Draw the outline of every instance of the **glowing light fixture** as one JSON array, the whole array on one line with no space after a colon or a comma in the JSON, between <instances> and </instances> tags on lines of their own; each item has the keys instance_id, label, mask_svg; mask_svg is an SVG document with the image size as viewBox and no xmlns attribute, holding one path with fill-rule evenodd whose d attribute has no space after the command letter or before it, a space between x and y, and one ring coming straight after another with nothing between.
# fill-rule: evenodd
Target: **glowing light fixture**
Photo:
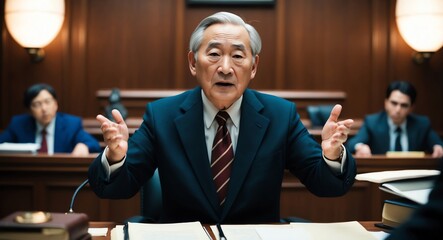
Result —
<instances>
[{"instance_id":1,"label":"glowing light fixture","mask_svg":"<svg viewBox=\"0 0 443 240\"><path fill-rule=\"evenodd\" d=\"M5 20L7 28L12 36L21 46L25 48L30 55L33 62L38 62L44 59L44 52L42 48L46 46L56 37L60 30L64 21L65 5L64 0L6 0L5 5Z\"/></svg>"},{"instance_id":2,"label":"glowing light fixture","mask_svg":"<svg viewBox=\"0 0 443 240\"><path fill-rule=\"evenodd\" d=\"M443 0L397 0L396 7L396 20L399 31L401 35L408 45L418 52L414 54L414 61L417 63L421 63L429 60L433 53L440 49L443 45Z\"/></svg>"}]
</instances>

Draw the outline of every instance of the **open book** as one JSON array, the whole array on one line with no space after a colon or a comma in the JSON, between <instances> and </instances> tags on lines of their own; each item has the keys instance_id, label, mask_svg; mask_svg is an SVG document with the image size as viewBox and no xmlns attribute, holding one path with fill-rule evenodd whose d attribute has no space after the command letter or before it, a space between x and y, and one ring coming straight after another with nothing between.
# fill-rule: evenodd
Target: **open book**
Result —
<instances>
[{"instance_id":1,"label":"open book","mask_svg":"<svg viewBox=\"0 0 443 240\"><path fill-rule=\"evenodd\" d=\"M359 174L356 177L357 180L363 181L367 181L381 184L379 188L384 191L401 197L404 197L418 203L423 204L427 202L429 194L433 187L434 183L434 177L440 174L440 171L436 170L398 170L396 171L387 171L375 172Z\"/></svg>"}]
</instances>

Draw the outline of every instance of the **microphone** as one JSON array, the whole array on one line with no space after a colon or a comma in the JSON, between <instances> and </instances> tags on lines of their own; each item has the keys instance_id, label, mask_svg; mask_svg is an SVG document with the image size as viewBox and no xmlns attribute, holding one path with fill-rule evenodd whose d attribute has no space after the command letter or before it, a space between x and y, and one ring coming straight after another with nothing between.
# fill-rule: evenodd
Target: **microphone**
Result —
<instances>
[{"instance_id":1,"label":"microphone","mask_svg":"<svg viewBox=\"0 0 443 240\"><path fill-rule=\"evenodd\" d=\"M79 190L83 188L89 181L89 179L86 179L83 183L78 186L73 195L71 200L70 207L68 213L74 213L73 208L74 203L77 193L78 195Z\"/></svg>"}]
</instances>

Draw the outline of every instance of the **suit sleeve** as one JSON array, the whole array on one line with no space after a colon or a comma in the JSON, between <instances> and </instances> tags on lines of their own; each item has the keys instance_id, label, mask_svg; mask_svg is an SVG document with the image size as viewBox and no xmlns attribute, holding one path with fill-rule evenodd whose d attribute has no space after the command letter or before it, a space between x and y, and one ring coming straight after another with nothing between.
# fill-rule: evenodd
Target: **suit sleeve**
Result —
<instances>
[{"instance_id":1,"label":"suit sleeve","mask_svg":"<svg viewBox=\"0 0 443 240\"><path fill-rule=\"evenodd\" d=\"M82 122L80 118L78 118L78 120L76 124L77 126L77 128L74 141L76 145L78 143L83 143L88 146L89 152L93 153L100 152L101 150L99 143L96 138L95 138L83 129Z\"/></svg>"},{"instance_id":2,"label":"suit sleeve","mask_svg":"<svg viewBox=\"0 0 443 240\"><path fill-rule=\"evenodd\" d=\"M288 158L289 164L288 168L293 174L299 178L302 183L306 186L309 191L318 196L323 197L332 197L344 195L353 185L356 173L356 168L355 161L351 154L348 151L346 161L342 174L336 175L323 159L321 146L311 136L301 122L299 117L294 107L292 117L289 138L289 149Z\"/></svg>"},{"instance_id":3,"label":"suit sleeve","mask_svg":"<svg viewBox=\"0 0 443 240\"><path fill-rule=\"evenodd\" d=\"M17 118L13 117L7 127L4 131L0 133L0 143L10 142L14 143L18 141L18 140L14 131L13 132L14 127L13 126L16 121L16 119Z\"/></svg>"},{"instance_id":4,"label":"suit sleeve","mask_svg":"<svg viewBox=\"0 0 443 240\"><path fill-rule=\"evenodd\" d=\"M356 144L361 143L368 144L369 140L369 133L370 131L368 127L368 121L366 117L365 119L357 134L349 139L348 140L345 144L346 148L348 149L350 153L354 154L355 152L355 148Z\"/></svg>"}]
</instances>

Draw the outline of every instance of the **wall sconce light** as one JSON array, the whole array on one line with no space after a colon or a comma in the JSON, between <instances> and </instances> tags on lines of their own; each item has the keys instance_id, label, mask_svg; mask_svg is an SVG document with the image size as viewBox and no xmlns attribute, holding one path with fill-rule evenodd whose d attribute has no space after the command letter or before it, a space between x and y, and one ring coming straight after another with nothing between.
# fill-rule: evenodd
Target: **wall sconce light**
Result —
<instances>
[{"instance_id":1,"label":"wall sconce light","mask_svg":"<svg viewBox=\"0 0 443 240\"><path fill-rule=\"evenodd\" d=\"M65 6L64 0L6 0L5 5L5 20L7 28L14 39L23 47L27 50L31 57L31 61L36 62L42 61L45 55L43 48L49 44L57 35L61 28L64 20Z\"/></svg>"},{"instance_id":2,"label":"wall sconce light","mask_svg":"<svg viewBox=\"0 0 443 240\"><path fill-rule=\"evenodd\" d=\"M396 20L399 31L401 35L408 45L417 51L413 56L413 60L418 64L429 61L429 60L433 53L440 49L443 45L443 0L397 0L396 7Z\"/></svg>"}]
</instances>

